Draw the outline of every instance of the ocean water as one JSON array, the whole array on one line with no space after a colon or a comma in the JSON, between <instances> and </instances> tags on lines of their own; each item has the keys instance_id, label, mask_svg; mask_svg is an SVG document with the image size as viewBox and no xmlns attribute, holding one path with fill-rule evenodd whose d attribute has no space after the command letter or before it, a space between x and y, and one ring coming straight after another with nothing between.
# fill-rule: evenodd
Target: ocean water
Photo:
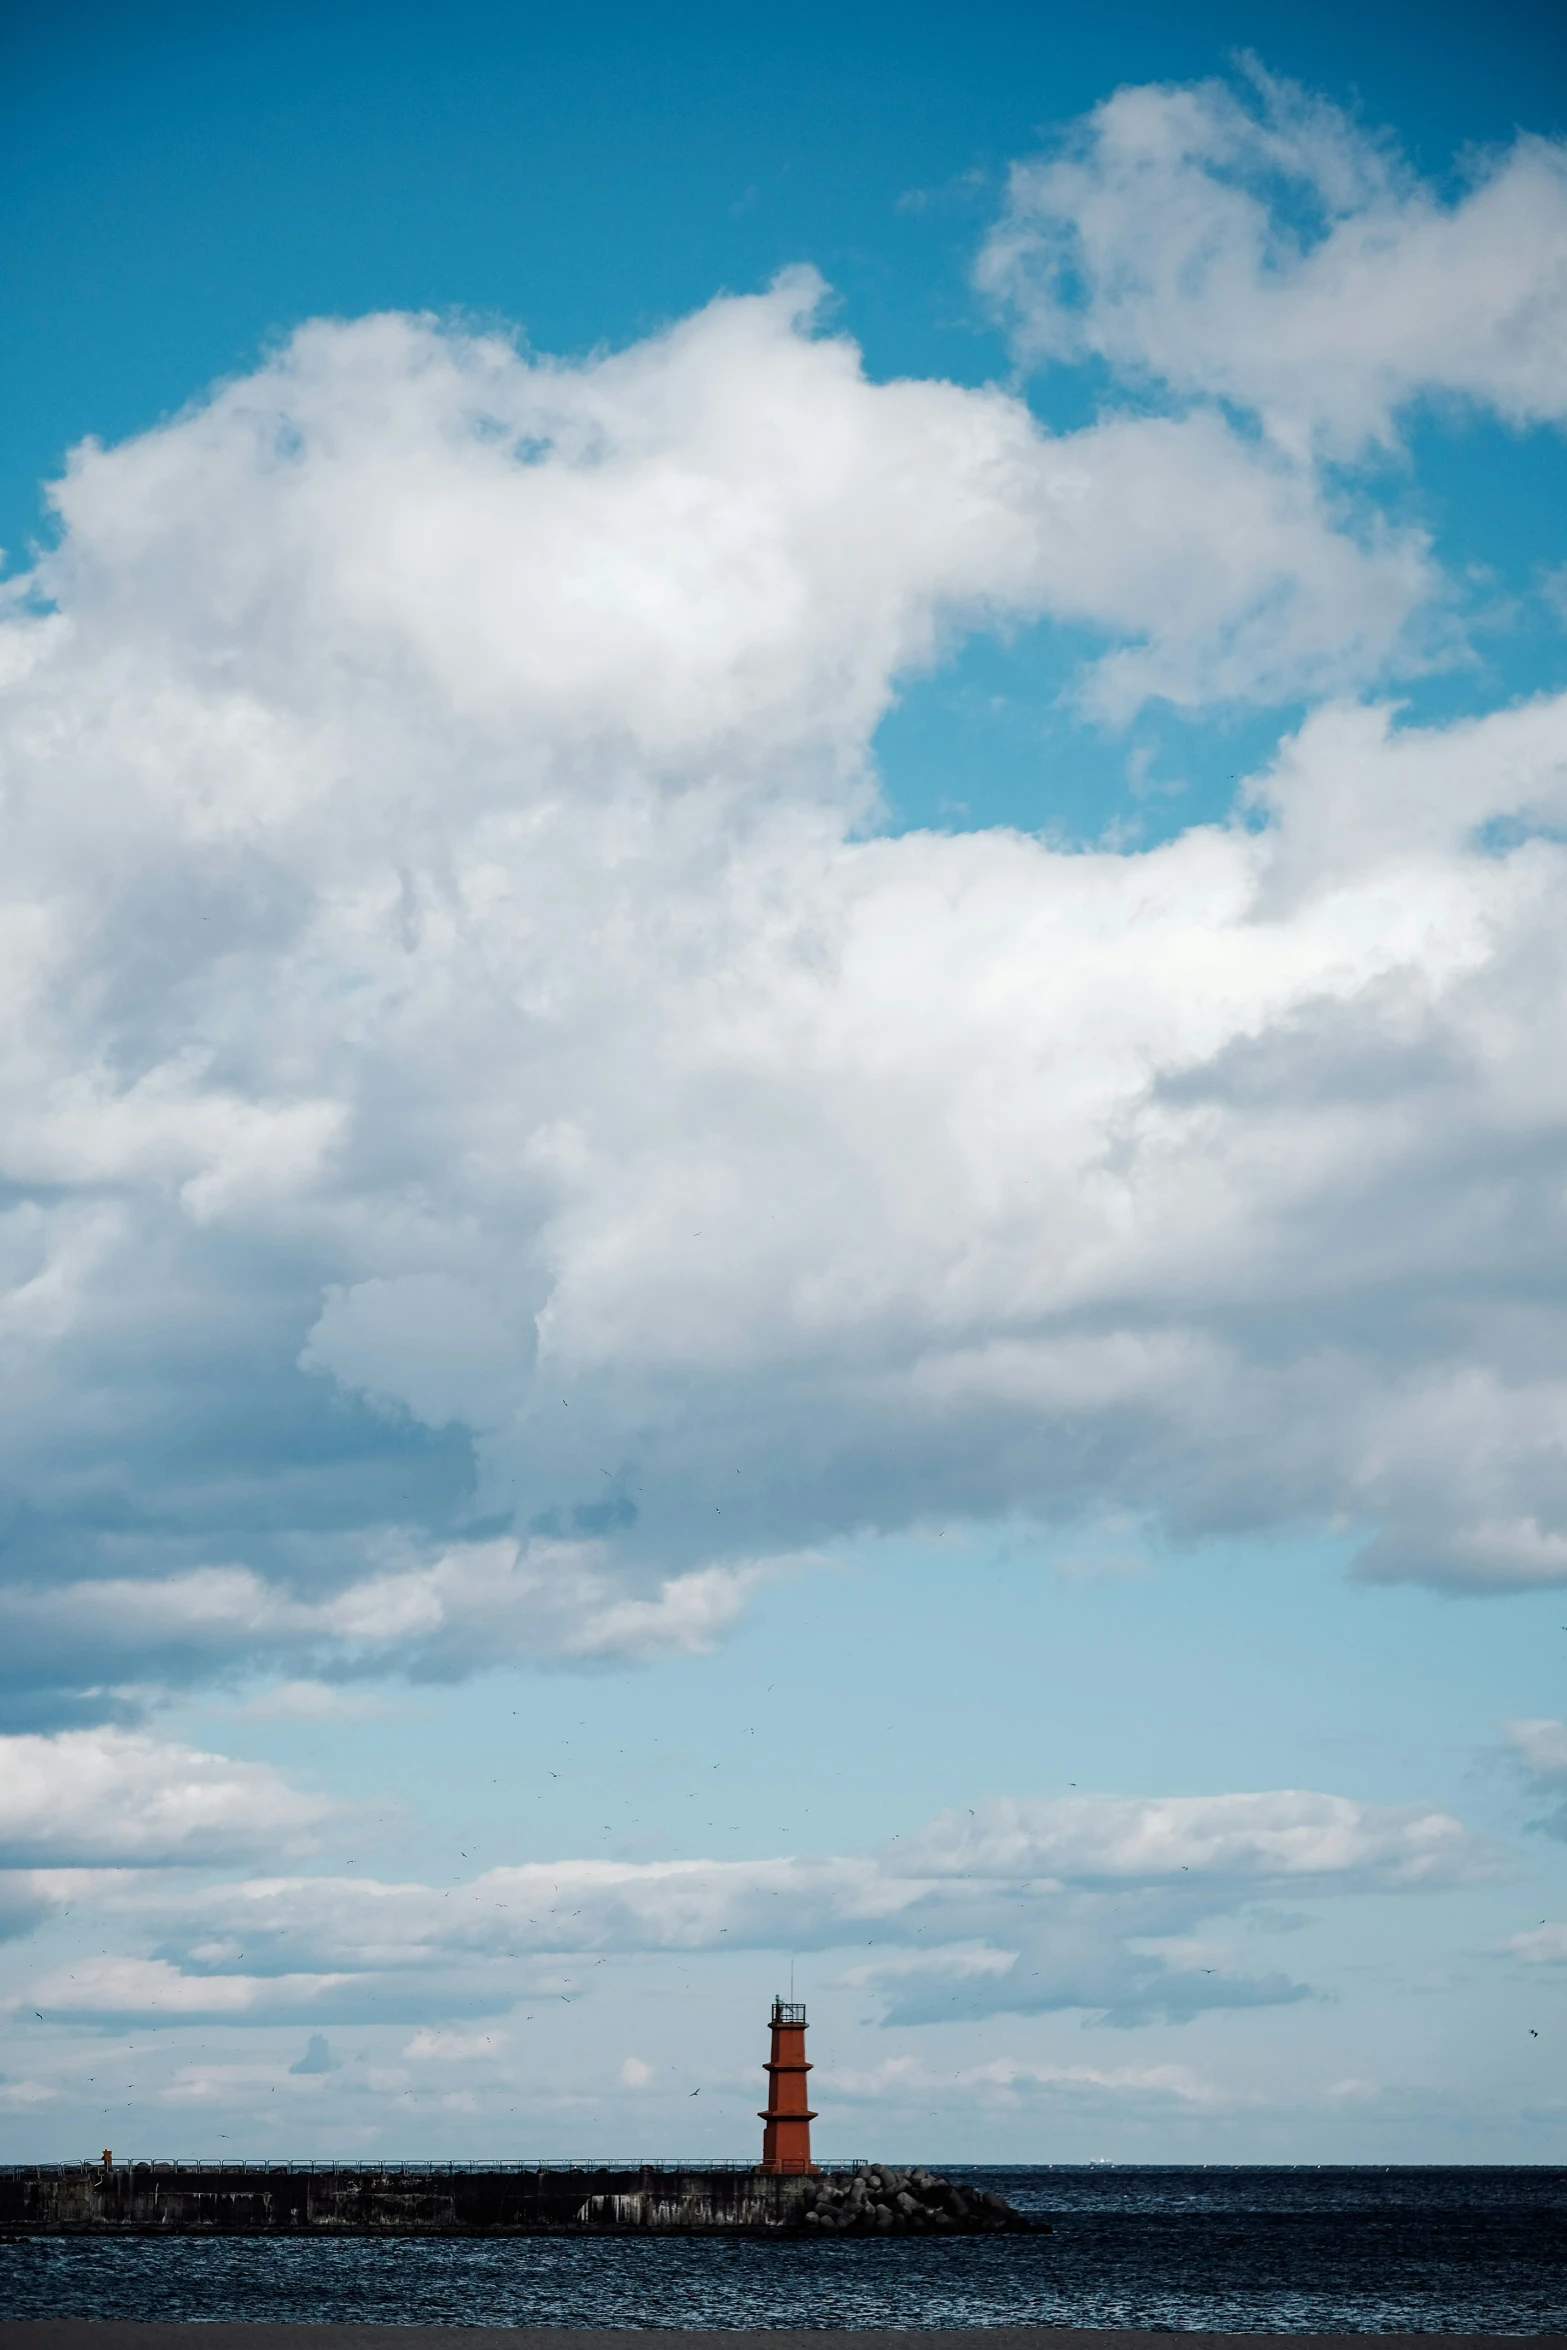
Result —
<instances>
[{"instance_id":1,"label":"ocean water","mask_svg":"<svg viewBox=\"0 0 1567 2350\"><path fill-rule=\"evenodd\" d=\"M948 2167L948 2175L999 2188L1017 2207L1051 2223L1050 2234L949 2239L763 2241L710 2238L311 2239L29 2239L0 2244L0 2316L27 2317L639 2327L970 2327L1020 2323L1171 2330L1567 2332L1567 2170L1543 2168Z\"/></svg>"}]
</instances>

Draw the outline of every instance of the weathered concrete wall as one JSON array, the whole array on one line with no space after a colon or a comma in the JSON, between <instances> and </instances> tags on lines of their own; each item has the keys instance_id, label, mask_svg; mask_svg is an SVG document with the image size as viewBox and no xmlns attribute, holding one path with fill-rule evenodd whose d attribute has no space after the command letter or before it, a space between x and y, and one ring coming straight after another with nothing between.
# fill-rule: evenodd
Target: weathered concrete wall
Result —
<instances>
[{"instance_id":1,"label":"weathered concrete wall","mask_svg":"<svg viewBox=\"0 0 1567 2350\"><path fill-rule=\"evenodd\" d=\"M1025 2224L997 2197L980 2196L923 2172L902 2173L866 2166L851 2178L771 2177L750 2169L541 2169L174 2165L130 2163L112 2166L10 2168L0 2172L0 2234L91 2233L312 2233L476 2235L605 2231L807 2233L823 2226L864 2230L933 2226L972 2230Z\"/></svg>"},{"instance_id":2,"label":"weathered concrete wall","mask_svg":"<svg viewBox=\"0 0 1567 2350\"><path fill-rule=\"evenodd\" d=\"M742 2171L403 2169L395 2167L276 2168L124 2164L0 2175L0 2230L9 2232L484 2234L585 2229L782 2230L800 2227L799 2182Z\"/></svg>"}]
</instances>

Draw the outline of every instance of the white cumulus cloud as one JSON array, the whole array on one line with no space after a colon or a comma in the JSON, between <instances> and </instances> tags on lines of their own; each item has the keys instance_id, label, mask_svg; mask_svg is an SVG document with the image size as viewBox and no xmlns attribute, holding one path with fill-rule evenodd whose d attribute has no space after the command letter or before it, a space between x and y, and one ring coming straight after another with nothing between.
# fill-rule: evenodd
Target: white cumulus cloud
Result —
<instances>
[{"instance_id":1,"label":"white cumulus cloud","mask_svg":"<svg viewBox=\"0 0 1567 2350\"><path fill-rule=\"evenodd\" d=\"M1391 144L1333 105L1252 66L1243 84L1127 86L1105 101L1049 155L1014 166L1005 214L984 249L980 281L1013 307L1022 348L1033 359L1098 357L1187 397L1224 400L1257 413L1280 444L1300 452L1319 442L1340 453L1394 436L1400 412L1421 395L1454 395L1521 425L1567 418L1567 148L1532 135L1474 162L1468 187L1450 202L1417 177Z\"/></svg>"},{"instance_id":2,"label":"white cumulus cloud","mask_svg":"<svg viewBox=\"0 0 1567 2350\"><path fill-rule=\"evenodd\" d=\"M1442 729L1334 698L1252 780L1241 812L1152 849L1070 852L1016 832L878 834L872 737L903 681L972 629L1056 619L1093 637L1083 692L1106 714L1137 701L1343 694L1382 674L1438 584L1418 540L1350 525L1294 457L1204 408L1046 433L1008 392L867 379L849 341L815 331L818 281L802 272L618 354L568 366L402 316L306 327L258 372L123 448L82 447L58 490L61 542L10 595L0 637L0 1081L1 1695L32 1722L135 1702L120 1692L260 1665L301 1682L390 1667L454 1676L503 1658L645 1656L710 1647L759 1587L835 1538L965 1516L1058 1520L1108 1505L1191 1535L1337 1522L1363 1535L1364 1571L1480 1588L1567 1579L1559 1263L1567 703L1548 699Z\"/></svg>"},{"instance_id":3,"label":"white cumulus cloud","mask_svg":"<svg viewBox=\"0 0 1567 2350\"><path fill-rule=\"evenodd\" d=\"M345 1988L345 1978L320 1975L286 1975L262 1979L233 1973L188 1974L162 1960L105 1954L37 1978L11 2006L31 2004L47 2017L58 2020L139 2017L175 2020L205 2018L236 2022L271 2022L303 2010L313 2012L333 2006L333 1994Z\"/></svg>"},{"instance_id":4,"label":"white cumulus cloud","mask_svg":"<svg viewBox=\"0 0 1567 2350\"><path fill-rule=\"evenodd\" d=\"M274 1768L161 1741L149 1735L106 1726L89 1730L0 1738L0 1855L13 1866L20 1859L40 1856L56 1867L72 1863L196 1863L303 1844L338 1805L294 1788Z\"/></svg>"}]
</instances>

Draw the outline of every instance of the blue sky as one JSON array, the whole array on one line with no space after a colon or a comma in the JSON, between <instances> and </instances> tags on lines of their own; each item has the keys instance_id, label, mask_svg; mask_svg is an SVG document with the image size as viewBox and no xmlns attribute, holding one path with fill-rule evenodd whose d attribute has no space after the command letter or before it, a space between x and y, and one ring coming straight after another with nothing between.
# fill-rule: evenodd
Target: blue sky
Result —
<instances>
[{"instance_id":1,"label":"blue sky","mask_svg":"<svg viewBox=\"0 0 1567 2350\"><path fill-rule=\"evenodd\" d=\"M683 11L64 9L13 12L6 56L0 761L4 769L0 1504L0 2140L8 2151L744 2154L752 2145L764 2006L791 1966L811 2003L823 2150L940 2159L1560 2160L1565 2139L1567 1418L1562 1307L1567 713L1567 89L1560 27L1544 8Z\"/></svg>"}]
</instances>

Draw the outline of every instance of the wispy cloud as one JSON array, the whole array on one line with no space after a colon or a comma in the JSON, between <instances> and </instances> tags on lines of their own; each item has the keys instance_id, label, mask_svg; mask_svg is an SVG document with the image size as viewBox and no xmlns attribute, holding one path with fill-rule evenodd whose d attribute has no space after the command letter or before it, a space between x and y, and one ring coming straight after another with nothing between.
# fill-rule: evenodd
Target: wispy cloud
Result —
<instances>
[{"instance_id":1,"label":"wispy cloud","mask_svg":"<svg viewBox=\"0 0 1567 2350\"><path fill-rule=\"evenodd\" d=\"M1567 1839L1567 1723L1550 1717L1504 1722L1503 1733L1507 1753L1532 1795L1549 1801L1552 1807L1533 1823L1539 1831L1556 1838Z\"/></svg>"},{"instance_id":2,"label":"wispy cloud","mask_svg":"<svg viewBox=\"0 0 1567 2350\"><path fill-rule=\"evenodd\" d=\"M1279 1973L1249 1974L1199 1923L1236 1916L1281 1887L1327 1899L1371 1891L1439 1889L1486 1876L1489 1852L1442 1812L1362 1806L1344 1798L1286 1793L1180 1799L995 1801L938 1819L875 1856L631 1862L579 1859L492 1868L451 1885L310 1874L182 1884L167 1872L111 1874L87 1899L111 1935L140 1942L143 1955L95 1957L26 1981L12 2002L55 2016L210 2016L259 2023L303 2013L344 2016L495 2016L525 1994L569 2001L594 1995L596 1971L609 1960L663 1953L730 1955L783 1948L841 1953L839 1980L872 1996L890 2021L921 2022L1081 2008L1123 2025L1302 2000L1308 1987ZM428 2024L406 2046L408 2060L454 2056L498 2045L493 2025L458 2031Z\"/></svg>"},{"instance_id":3,"label":"wispy cloud","mask_svg":"<svg viewBox=\"0 0 1567 2350\"><path fill-rule=\"evenodd\" d=\"M1221 2107L1235 2102L1234 2093L1218 2087L1188 2066L1175 2064L1105 2067L1038 2064L1006 2057L938 2073L914 2057L894 2057L872 2068L836 2068L831 2075L831 2094L846 2102L873 2105L927 2099L934 2092L949 2098L955 2089L981 2106L1019 2105L1040 2092L1110 2105L1151 2102L1201 2108Z\"/></svg>"}]
</instances>

